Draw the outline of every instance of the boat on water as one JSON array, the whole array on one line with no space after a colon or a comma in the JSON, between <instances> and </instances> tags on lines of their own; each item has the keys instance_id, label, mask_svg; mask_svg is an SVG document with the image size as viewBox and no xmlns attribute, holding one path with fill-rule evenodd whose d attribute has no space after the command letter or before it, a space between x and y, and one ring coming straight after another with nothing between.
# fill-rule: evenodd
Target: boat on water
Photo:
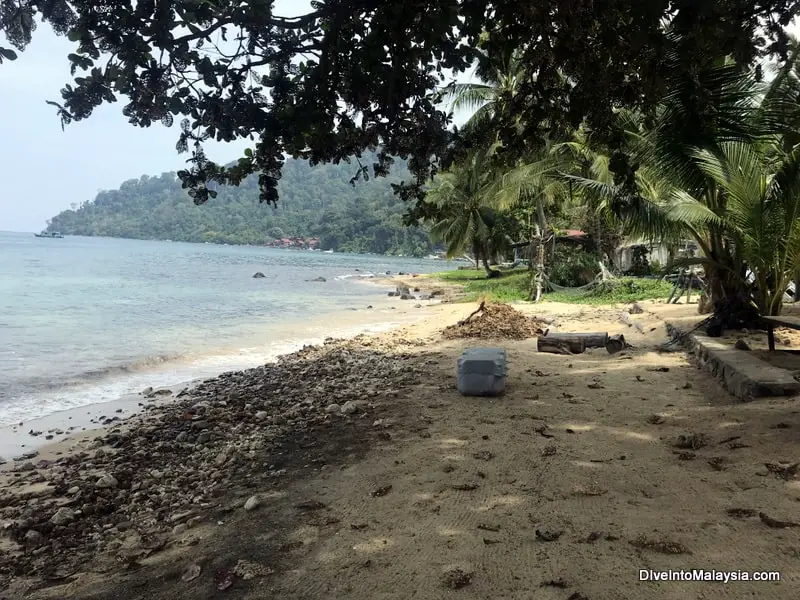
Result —
<instances>
[{"instance_id":1,"label":"boat on water","mask_svg":"<svg viewBox=\"0 0 800 600\"><path fill-rule=\"evenodd\" d=\"M330 250L324 250L323 253L331 254L335 252L334 251L333 249L328 249Z\"/></svg>"},{"instance_id":2,"label":"boat on water","mask_svg":"<svg viewBox=\"0 0 800 600\"><path fill-rule=\"evenodd\" d=\"M64 238L64 235L59 232L53 232L43 231L40 233L34 233L35 237L44 238Z\"/></svg>"}]
</instances>

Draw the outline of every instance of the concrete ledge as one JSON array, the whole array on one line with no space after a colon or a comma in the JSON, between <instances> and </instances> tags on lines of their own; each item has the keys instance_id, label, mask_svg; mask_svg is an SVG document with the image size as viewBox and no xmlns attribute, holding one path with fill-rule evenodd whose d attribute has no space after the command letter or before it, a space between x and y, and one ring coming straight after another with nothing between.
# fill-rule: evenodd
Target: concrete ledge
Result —
<instances>
[{"instance_id":1,"label":"concrete ledge","mask_svg":"<svg viewBox=\"0 0 800 600\"><path fill-rule=\"evenodd\" d=\"M741 401L748 401L755 398L775 396L790 396L800 393L800 383L787 370L776 367L762 360L750 352L736 349L715 339L693 332L684 339L684 345L699 365L717 379L726 390ZM666 326L668 334L673 337L681 334L680 328L668 322Z\"/></svg>"}]
</instances>

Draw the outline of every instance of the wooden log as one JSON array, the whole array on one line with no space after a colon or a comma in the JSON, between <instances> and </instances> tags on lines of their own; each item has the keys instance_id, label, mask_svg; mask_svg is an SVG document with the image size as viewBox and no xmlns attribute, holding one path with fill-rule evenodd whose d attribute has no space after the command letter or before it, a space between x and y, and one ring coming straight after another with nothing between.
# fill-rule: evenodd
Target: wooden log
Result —
<instances>
[{"instance_id":1,"label":"wooden log","mask_svg":"<svg viewBox=\"0 0 800 600\"><path fill-rule=\"evenodd\" d=\"M577 340L583 340L584 348L605 348L609 336L607 332L581 333L573 333L569 332L559 333L552 333L548 331L547 335L545 336L554 340L559 340L573 342Z\"/></svg>"},{"instance_id":2,"label":"wooden log","mask_svg":"<svg viewBox=\"0 0 800 600\"><path fill-rule=\"evenodd\" d=\"M609 354L615 354L622 351L626 348L626 344L623 334L609 336L605 346L606 349Z\"/></svg>"},{"instance_id":3,"label":"wooden log","mask_svg":"<svg viewBox=\"0 0 800 600\"><path fill-rule=\"evenodd\" d=\"M580 354L584 352L586 347L584 339L580 337L572 338L556 338L552 333L551 335L538 337L537 342L537 350L540 352L545 352L559 354Z\"/></svg>"}]
</instances>

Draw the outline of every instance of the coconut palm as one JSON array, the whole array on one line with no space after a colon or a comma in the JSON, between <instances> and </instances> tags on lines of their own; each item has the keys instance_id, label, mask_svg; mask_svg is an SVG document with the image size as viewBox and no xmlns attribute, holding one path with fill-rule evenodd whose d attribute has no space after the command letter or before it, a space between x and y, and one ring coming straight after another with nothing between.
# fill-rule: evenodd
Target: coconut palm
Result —
<instances>
[{"instance_id":1,"label":"coconut palm","mask_svg":"<svg viewBox=\"0 0 800 600\"><path fill-rule=\"evenodd\" d=\"M629 155L638 163L633 190L589 178L577 178L575 182L599 197L604 197L625 225L626 233L667 241L690 237L698 244L703 256L690 262L701 263L707 273L711 295L718 313L746 310L744 298L753 298L762 314L775 314L780 308L786 284L798 268L796 245L798 187L795 181L797 142L791 138L800 120L796 94L787 97L786 89L796 84L796 66L786 70L765 89L754 77L728 61L692 74L676 74L669 83L667 96L649 123L638 115L622 112L619 116L627 134Z\"/></svg>"},{"instance_id":2,"label":"coconut palm","mask_svg":"<svg viewBox=\"0 0 800 600\"><path fill-rule=\"evenodd\" d=\"M532 301L539 301L544 288L545 272L545 256L544 251L546 238L553 231L547 216L551 209L566 202L569 196L568 185L562 176L562 172L568 165L568 157L554 144L549 141L533 160L523 162L492 181L490 188L490 193L501 208L527 207L530 218L529 226L530 244L530 266L533 271L531 297Z\"/></svg>"},{"instance_id":3,"label":"coconut palm","mask_svg":"<svg viewBox=\"0 0 800 600\"><path fill-rule=\"evenodd\" d=\"M433 205L431 233L433 238L444 243L449 258L460 255L468 249L472 250L476 265L482 260L488 276L493 277L500 273L490 268L490 262L507 247L508 243L501 234L500 223L496 204L490 192L494 172L489 160L496 147L470 151L465 160L449 171L438 175L426 197L426 203Z\"/></svg>"}]
</instances>

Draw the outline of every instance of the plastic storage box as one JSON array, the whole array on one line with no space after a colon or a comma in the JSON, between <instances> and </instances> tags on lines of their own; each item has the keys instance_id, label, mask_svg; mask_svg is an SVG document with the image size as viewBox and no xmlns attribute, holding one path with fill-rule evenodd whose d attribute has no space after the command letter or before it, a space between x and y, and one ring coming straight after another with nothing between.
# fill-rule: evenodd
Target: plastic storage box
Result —
<instances>
[{"instance_id":1,"label":"plastic storage box","mask_svg":"<svg viewBox=\"0 0 800 600\"><path fill-rule=\"evenodd\" d=\"M506 353L504 349L498 348L472 348L464 351L457 361L457 388L462 395L469 396L497 396L504 393L506 384Z\"/></svg>"}]
</instances>

